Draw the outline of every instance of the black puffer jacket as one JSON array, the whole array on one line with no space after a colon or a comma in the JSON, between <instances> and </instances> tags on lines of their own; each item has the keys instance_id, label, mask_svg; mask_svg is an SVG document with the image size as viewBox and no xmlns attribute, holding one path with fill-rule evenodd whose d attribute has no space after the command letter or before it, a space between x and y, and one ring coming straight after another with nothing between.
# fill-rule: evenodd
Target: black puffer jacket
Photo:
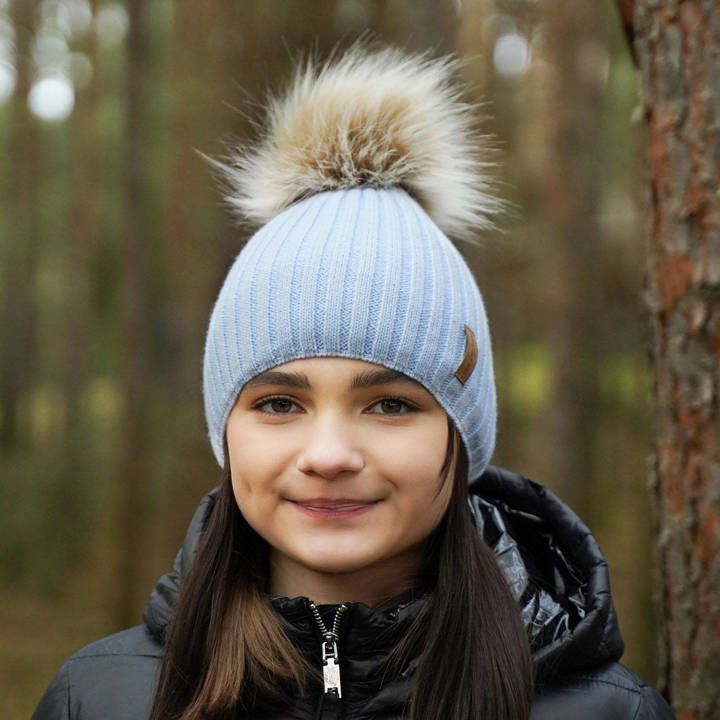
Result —
<instances>
[{"instance_id":1,"label":"black puffer jacket","mask_svg":"<svg viewBox=\"0 0 720 720\"><path fill-rule=\"evenodd\" d=\"M673 714L658 693L617 662L624 648L610 594L606 563L592 535L578 517L552 493L524 477L492 467L470 487L470 502L478 527L497 554L509 582L522 607L540 680L530 720L672 720ZM148 717L161 651L161 642L171 618L178 589L216 498L214 491L204 498L195 514L172 571L159 580L144 614L145 624L97 641L76 653L62 666L38 705L32 720L136 720ZM317 714L322 689L316 687L306 698L298 698L291 707L255 711L252 718L311 720L316 717L343 717L347 720L398 720L409 690L408 677L383 678L378 671L389 648L401 637L423 602L422 598L382 614L362 604L352 604L343 618L339 640L343 695L340 707L330 702ZM305 598L270 598L271 603L300 649L310 661L320 666L320 631ZM326 624L336 608L320 606Z\"/></svg>"}]
</instances>

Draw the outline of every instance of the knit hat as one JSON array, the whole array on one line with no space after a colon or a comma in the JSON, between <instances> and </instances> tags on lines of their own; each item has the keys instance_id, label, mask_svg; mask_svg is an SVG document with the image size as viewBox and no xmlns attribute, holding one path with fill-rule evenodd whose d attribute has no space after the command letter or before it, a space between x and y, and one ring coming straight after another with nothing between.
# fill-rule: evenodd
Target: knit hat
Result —
<instances>
[{"instance_id":1,"label":"knit hat","mask_svg":"<svg viewBox=\"0 0 720 720\"><path fill-rule=\"evenodd\" d=\"M498 208L483 172L488 163L477 157L483 140L473 129L474 108L461 102L452 80L454 61L406 55L392 48L372 52L359 45L323 66L302 65L285 96L269 101L265 135L253 150L236 149L224 162L207 158L220 172L230 189L225 200L246 219L261 225L233 262L211 314L204 355L204 401L210 440L218 462L222 464L225 424L240 390L249 379L274 366L299 358L330 356L360 359L398 370L426 387L457 426L469 458L469 479L478 476L489 462L495 443L496 401L489 332L482 300L470 270L445 233L461 238L490 226L489 216Z\"/></svg>"}]
</instances>

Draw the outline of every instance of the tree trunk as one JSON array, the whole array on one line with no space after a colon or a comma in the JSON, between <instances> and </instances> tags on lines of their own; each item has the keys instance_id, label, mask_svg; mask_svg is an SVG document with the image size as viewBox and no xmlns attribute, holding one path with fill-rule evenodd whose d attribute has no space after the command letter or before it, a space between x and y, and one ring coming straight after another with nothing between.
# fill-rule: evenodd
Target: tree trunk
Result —
<instances>
[{"instance_id":1,"label":"tree trunk","mask_svg":"<svg viewBox=\"0 0 720 720\"><path fill-rule=\"evenodd\" d=\"M551 478L554 489L585 517L589 507L583 507L583 499L590 495L595 481L595 438L600 406L597 384L598 380L599 346L597 335L586 330L597 322L603 312L599 280L601 235L597 222L600 198L598 167L602 166L602 147L587 139L601 137L604 123L602 100L604 89L599 64L582 58L604 46L603 9L599 4L561 3L548 12L547 58L554 69L547 111L552 119L548 124L547 141L552 162L540 180L541 195L548 235L543 244L543 253L552 278L553 308L549 339L554 369L553 400L547 414L547 444L543 451L547 465L544 477Z\"/></svg>"},{"instance_id":2,"label":"tree trunk","mask_svg":"<svg viewBox=\"0 0 720 720\"><path fill-rule=\"evenodd\" d=\"M65 416L60 439L60 454L57 471L57 480L53 488L51 506L65 521L55 527L55 549L63 558L62 568L76 563L87 537L79 528L88 527L87 514L89 507L87 484L89 429L83 408L83 396L89 381L94 323L90 282L92 257L96 242L98 201L97 190L100 184L100 166L97 152L98 140L96 107L99 91L98 82L95 75L88 86L78 93L70 129L70 155L76 163L70 171L72 192L68 211L65 249L67 286L67 296L60 333L65 339L60 364L64 412ZM89 32L80 47L97 67L96 36ZM97 0L91 0L90 7L94 17Z\"/></svg>"},{"instance_id":3,"label":"tree trunk","mask_svg":"<svg viewBox=\"0 0 720 720\"><path fill-rule=\"evenodd\" d=\"M32 79L31 50L36 21L36 3L31 0L19 0L13 5L12 18L17 35L17 83L11 109L9 134L5 145L9 179L9 192L6 206L8 230L5 240L0 245L0 452L9 452L23 444L29 445L27 422L22 410L33 382L35 363L37 311L34 290L39 241L37 201L40 155L37 119L30 112L27 101Z\"/></svg>"},{"instance_id":4,"label":"tree trunk","mask_svg":"<svg viewBox=\"0 0 720 720\"><path fill-rule=\"evenodd\" d=\"M662 596L662 687L681 720L707 720L720 718L720 432L718 394L720 375L720 118L720 6L716 0L637 0L620 4L640 69L649 138L648 154L650 213L647 294L654 334L653 351L655 370L656 432L655 472L653 482L659 529L658 554Z\"/></svg>"},{"instance_id":5,"label":"tree trunk","mask_svg":"<svg viewBox=\"0 0 720 720\"><path fill-rule=\"evenodd\" d=\"M119 628L137 623L136 604L143 547L144 521L147 504L147 462L145 448L147 433L147 406L150 401L149 352L150 338L149 265L151 250L146 209L148 200L145 176L148 153L145 131L148 58L148 32L145 11L148 5L140 0L130 0L126 5L129 16L129 31L127 40L124 159L124 234L121 251L122 325L119 359L123 405L120 429L117 476L119 523L119 569L120 585L117 592L116 623Z\"/></svg>"}]
</instances>

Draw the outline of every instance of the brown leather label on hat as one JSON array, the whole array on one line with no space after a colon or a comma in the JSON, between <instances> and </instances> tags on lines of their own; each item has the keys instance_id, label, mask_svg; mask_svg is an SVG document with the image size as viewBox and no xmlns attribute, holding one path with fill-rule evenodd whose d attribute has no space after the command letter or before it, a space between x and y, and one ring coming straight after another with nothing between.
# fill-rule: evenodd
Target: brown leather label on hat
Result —
<instances>
[{"instance_id":1,"label":"brown leather label on hat","mask_svg":"<svg viewBox=\"0 0 720 720\"><path fill-rule=\"evenodd\" d=\"M478 356L478 349L474 334L468 326L464 325L466 343L464 355L463 359L454 374L463 385L470 376L476 364Z\"/></svg>"}]
</instances>

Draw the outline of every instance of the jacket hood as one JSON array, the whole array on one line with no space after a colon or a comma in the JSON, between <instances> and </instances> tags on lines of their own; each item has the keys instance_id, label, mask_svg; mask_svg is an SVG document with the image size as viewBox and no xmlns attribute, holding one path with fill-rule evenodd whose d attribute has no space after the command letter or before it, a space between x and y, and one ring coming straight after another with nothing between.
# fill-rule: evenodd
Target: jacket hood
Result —
<instances>
[{"instance_id":1,"label":"jacket hood","mask_svg":"<svg viewBox=\"0 0 720 720\"><path fill-rule=\"evenodd\" d=\"M538 680L587 670L621 657L624 646L611 596L607 564L597 542L580 518L555 495L540 484L518 474L491 466L469 486L469 502L478 530L493 549L514 595L519 602L533 653ZM151 633L162 643L172 617L177 596L216 501L217 487L204 497L195 511L182 546L176 556L172 570L161 578L152 592L143 616ZM408 613L417 606L417 601L401 608L401 612L380 613L362 605L369 626L408 621ZM272 604L284 614L294 606L292 600L278 599Z\"/></svg>"},{"instance_id":2,"label":"jacket hood","mask_svg":"<svg viewBox=\"0 0 720 720\"><path fill-rule=\"evenodd\" d=\"M470 503L477 525L485 540L495 551L513 593L520 603L539 679L585 671L621 657L624 647L611 594L607 563L595 539L583 521L556 495L540 484L518 474L492 466L470 486Z\"/></svg>"}]
</instances>

